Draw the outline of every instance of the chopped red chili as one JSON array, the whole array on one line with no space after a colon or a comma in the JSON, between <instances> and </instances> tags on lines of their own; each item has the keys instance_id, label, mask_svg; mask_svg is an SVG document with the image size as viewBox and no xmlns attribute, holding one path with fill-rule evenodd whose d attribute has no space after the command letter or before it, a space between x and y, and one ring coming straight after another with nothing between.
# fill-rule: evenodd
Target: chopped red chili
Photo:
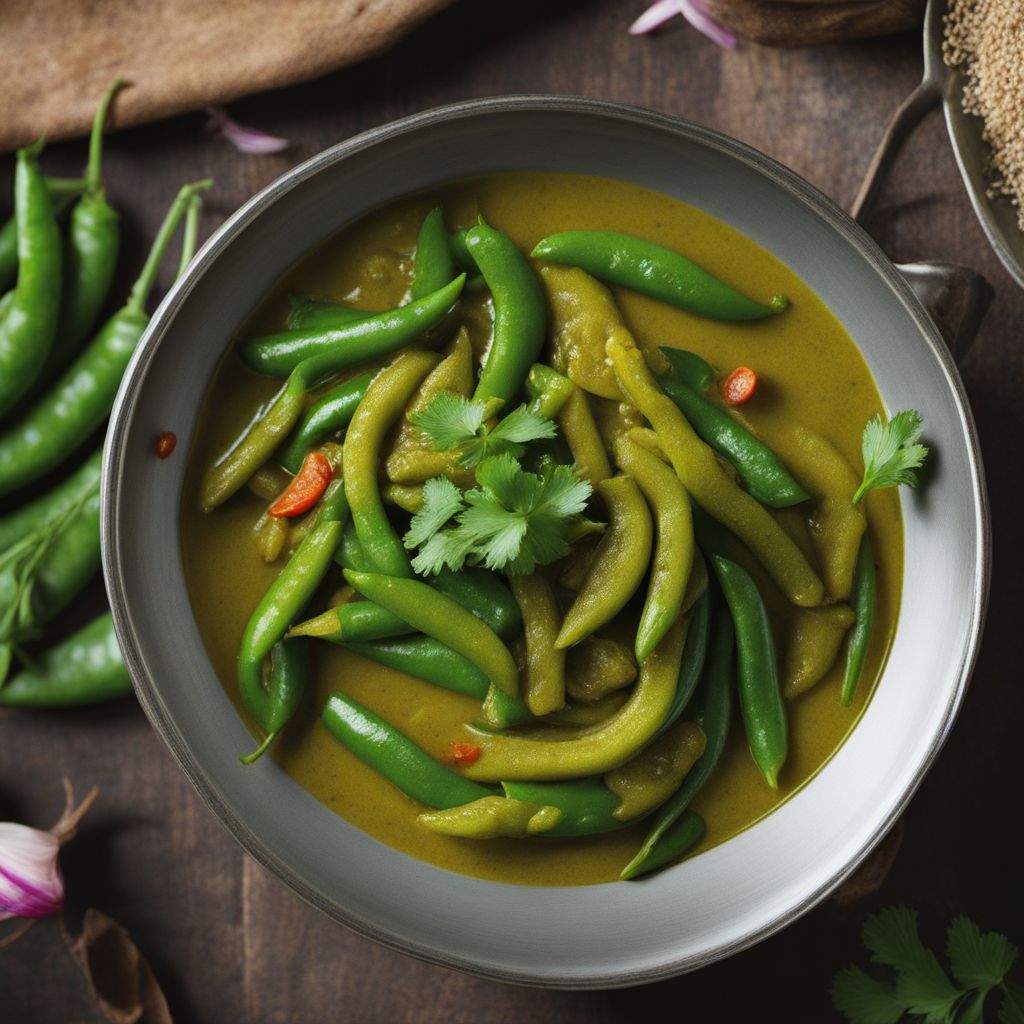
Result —
<instances>
[{"instance_id":1,"label":"chopped red chili","mask_svg":"<svg viewBox=\"0 0 1024 1024\"><path fill-rule=\"evenodd\" d=\"M175 449L177 440L174 432L166 431L159 435L155 447L156 454L159 458L164 459L170 456Z\"/></svg>"},{"instance_id":2,"label":"chopped red chili","mask_svg":"<svg viewBox=\"0 0 1024 1024\"><path fill-rule=\"evenodd\" d=\"M758 381L756 372L750 368L741 366L732 371L720 387L723 398L728 404L735 405L742 404L751 398L755 391Z\"/></svg>"},{"instance_id":3,"label":"chopped red chili","mask_svg":"<svg viewBox=\"0 0 1024 1024\"><path fill-rule=\"evenodd\" d=\"M459 764L467 764L472 763L479 759L482 752L480 747L474 744L463 742L453 742L450 746L451 756L454 761Z\"/></svg>"},{"instance_id":4,"label":"chopped red chili","mask_svg":"<svg viewBox=\"0 0 1024 1024\"><path fill-rule=\"evenodd\" d=\"M308 453L299 471L285 490L268 511L269 516L279 518L294 517L307 511L320 499L334 475L334 470L328 458L320 452Z\"/></svg>"}]
</instances>

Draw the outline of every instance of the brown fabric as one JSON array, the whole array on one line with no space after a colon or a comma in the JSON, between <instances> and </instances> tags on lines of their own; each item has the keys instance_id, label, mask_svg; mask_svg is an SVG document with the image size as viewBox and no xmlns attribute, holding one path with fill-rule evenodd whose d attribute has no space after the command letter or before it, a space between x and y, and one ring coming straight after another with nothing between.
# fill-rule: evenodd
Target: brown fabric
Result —
<instances>
[{"instance_id":1,"label":"brown fabric","mask_svg":"<svg viewBox=\"0 0 1024 1024\"><path fill-rule=\"evenodd\" d=\"M784 47L814 46L854 39L884 35L913 28L922 23L926 0L852 0L848 2L829 2L825 0L706 0L707 7L719 22L745 38L761 44Z\"/></svg>"},{"instance_id":2,"label":"brown fabric","mask_svg":"<svg viewBox=\"0 0 1024 1024\"><path fill-rule=\"evenodd\" d=\"M127 127L322 75L382 51L424 19L448 5L452 0L0 0L0 64L7 72L0 94L0 151L8 150L44 135L54 140L86 133L99 98L112 80L121 75L133 84L116 99L110 122L112 127Z\"/></svg>"}]
</instances>

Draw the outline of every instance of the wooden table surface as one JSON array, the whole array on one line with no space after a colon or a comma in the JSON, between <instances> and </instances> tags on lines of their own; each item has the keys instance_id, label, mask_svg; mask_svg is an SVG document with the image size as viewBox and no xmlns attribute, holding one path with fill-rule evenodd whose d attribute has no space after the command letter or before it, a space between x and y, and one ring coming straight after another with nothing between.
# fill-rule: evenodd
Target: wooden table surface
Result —
<instances>
[{"instance_id":1,"label":"wooden table surface","mask_svg":"<svg viewBox=\"0 0 1024 1024\"><path fill-rule=\"evenodd\" d=\"M894 259L938 258L972 265L996 286L996 302L962 370L977 419L989 476L996 557L987 630L977 671L957 727L905 816L905 838L893 870L878 895L850 909L827 903L762 945L690 976L636 990L582 993L533 990L492 983L414 961L360 938L306 906L241 852L191 789L133 701L72 714L0 714L0 818L47 826L59 813L61 775L71 776L80 792L98 784L102 797L62 859L70 891L70 918L89 905L101 908L129 928L160 978L178 1023L213 1021L264 1024L334 1021L599 1022L643 1019L827 1021L837 1019L826 995L833 973L859 953L858 930L864 913L879 906L903 902L921 909L925 932L938 940L952 914L963 912L1022 941L1024 918L1013 820L1020 821L1017 758L1024 721L1024 691L1017 659L1024 559L1019 533L1024 485L1024 406L1017 392L1024 378L1024 296L999 266L969 208L940 119L934 114L905 148L871 229ZM199 113L112 136L107 149L108 191L125 216L127 264L135 265L178 183L208 175L217 179L203 218L205 233L285 168L360 130L454 99L510 93L575 93L642 105L720 129L776 157L846 206L850 204L886 117L918 81L920 42L913 35L793 53L749 46L723 53L681 22L654 38L631 38L625 33L642 0L560 3L520 0L495 17L493 4L458 4L379 59L311 83L237 103L237 118L295 140L295 149L279 156L244 157L205 133ZM99 1021L84 984L51 919L0 955L0 1020L5 1024ZM45 160L53 172L71 173L84 159L81 142L52 146ZM84 620L101 599L99 588L74 613ZM0 195L9 195L10 161L5 159Z\"/></svg>"}]
</instances>

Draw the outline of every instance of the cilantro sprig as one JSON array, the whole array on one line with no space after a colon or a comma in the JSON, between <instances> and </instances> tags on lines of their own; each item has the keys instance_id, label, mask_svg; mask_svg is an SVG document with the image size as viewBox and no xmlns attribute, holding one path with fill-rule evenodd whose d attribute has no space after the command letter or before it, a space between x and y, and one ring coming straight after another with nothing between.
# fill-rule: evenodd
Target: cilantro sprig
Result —
<instances>
[{"instance_id":1,"label":"cilantro sprig","mask_svg":"<svg viewBox=\"0 0 1024 1024\"><path fill-rule=\"evenodd\" d=\"M905 410L895 414L886 423L877 414L865 426L862 437L862 452L865 468L863 480L852 498L857 503L872 489L893 487L901 484L916 487L918 483L918 471L928 454L928 448L919 443L922 432L922 417L916 410Z\"/></svg>"},{"instance_id":2,"label":"cilantro sprig","mask_svg":"<svg viewBox=\"0 0 1024 1024\"><path fill-rule=\"evenodd\" d=\"M895 1024L911 1017L928 1024L954 1021L958 1024L982 1024L985 1004L989 995L999 990L1002 997L997 1019L1003 1024L1024 1024L1024 990L1006 979L1019 950L999 933L981 933L976 924L964 916L956 917L947 933L946 954L952 979L933 951L924 946L919 937L916 912L904 907L888 908L867 919L861 935L874 963L893 969L895 975L883 980L853 965L835 975L831 992L834 1005L853 1024Z\"/></svg>"},{"instance_id":3,"label":"cilantro sprig","mask_svg":"<svg viewBox=\"0 0 1024 1024\"><path fill-rule=\"evenodd\" d=\"M478 486L463 493L444 477L433 478L425 483L422 508L413 518L403 542L408 549L420 548L411 565L420 575L432 575L444 569L457 570L467 563L522 576L569 553L568 529L578 523L592 491L589 483L577 476L570 466L557 465L541 475L525 471L508 452L480 460L475 473Z\"/></svg>"},{"instance_id":4,"label":"cilantro sprig","mask_svg":"<svg viewBox=\"0 0 1024 1024\"><path fill-rule=\"evenodd\" d=\"M411 421L432 439L434 449L440 451L459 450L459 465L469 468L476 466L489 457L501 454L521 455L529 442L555 437L555 426L552 421L528 409L525 405L518 407L492 426L488 422L496 411L492 403L481 401L471 401L461 396L443 392L425 408L411 417Z\"/></svg>"}]
</instances>

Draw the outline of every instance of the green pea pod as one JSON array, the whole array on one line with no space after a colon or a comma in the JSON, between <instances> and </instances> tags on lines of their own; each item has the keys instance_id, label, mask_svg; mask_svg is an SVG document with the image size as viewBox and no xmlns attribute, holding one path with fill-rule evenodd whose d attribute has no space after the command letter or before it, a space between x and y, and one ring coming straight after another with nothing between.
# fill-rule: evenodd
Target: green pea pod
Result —
<instances>
[{"instance_id":1,"label":"green pea pod","mask_svg":"<svg viewBox=\"0 0 1024 1024\"><path fill-rule=\"evenodd\" d=\"M327 392L308 409L301 423L277 455L278 462L294 474L298 472L308 451L329 436L346 428L375 375L377 371L367 371L348 380Z\"/></svg>"},{"instance_id":2,"label":"green pea pod","mask_svg":"<svg viewBox=\"0 0 1024 1024\"><path fill-rule=\"evenodd\" d=\"M263 672L265 661L271 651L284 637L290 625L312 597L331 564L348 512L345 489L340 481L334 481L324 496L317 521L308 531L297 549L255 608L243 633L237 663L240 692L247 709L267 734L279 732L282 723L275 725L276 696L264 687Z\"/></svg>"},{"instance_id":3,"label":"green pea pod","mask_svg":"<svg viewBox=\"0 0 1024 1024\"><path fill-rule=\"evenodd\" d=\"M493 338L474 395L474 400L500 399L506 403L512 403L524 386L531 365L535 363L545 340L546 326L546 303L542 289L529 263L509 236L481 222L467 232L466 244L470 254L478 266L491 292L494 304L494 325Z\"/></svg>"},{"instance_id":4,"label":"green pea pod","mask_svg":"<svg viewBox=\"0 0 1024 1024\"><path fill-rule=\"evenodd\" d=\"M375 770L409 797L430 807L444 810L494 795L493 789L471 782L437 762L398 730L351 698L339 693L332 693L322 712L322 721L333 736L358 758Z\"/></svg>"},{"instance_id":5,"label":"green pea pod","mask_svg":"<svg viewBox=\"0 0 1024 1024\"><path fill-rule=\"evenodd\" d=\"M454 263L441 208L433 208L425 218L418 236L414 256L413 278L410 293L412 300L420 299L449 283L455 276Z\"/></svg>"},{"instance_id":6,"label":"green pea pod","mask_svg":"<svg viewBox=\"0 0 1024 1024\"><path fill-rule=\"evenodd\" d=\"M618 830L629 824L613 817L621 799L609 790L599 779L589 778L563 782L540 782L508 781L501 784L508 798L559 808L562 814L557 823L543 834L548 836L566 838L593 835Z\"/></svg>"},{"instance_id":7,"label":"green pea pod","mask_svg":"<svg viewBox=\"0 0 1024 1024\"><path fill-rule=\"evenodd\" d=\"M8 413L35 382L45 362L56 335L60 305L61 281L61 243L54 208L37 161L41 142L32 147L18 151L15 181L15 207L17 223L18 261L17 283L0 322L0 418Z\"/></svg>"},{"instance_id":8,"label":"green pea pod","mask_svg":"<svg viewBox=\"0 0 1024 1024\"><path fill-rule=\"evenodd\" d=\"M120 245L120 227L118 213L106 200L101 177L102 139L107 113L114 97L124 83L119 78L106 91L93 121L86 178L87 188L72 210L69 223L63 263L63 287L60 315L56 337L41 374L41 380L49 380L69 363L94 328L113 282Z\"/></svg>"},{"instance_id":9,"label":"green pea pod","mask_svg":"<svg viewBox=\"0 0 1024 1024\"><path fill-rule=\"evenodd\" d=\"M714 384L717 378L716 370L705 360L691 351L669 347L661 347L659 351L669 365L671 378L680 382L699 394L701 394Z\"/></svg>"},{"instance_id":10,"label":"green pea pod","mask_svg":"<svg viewBox=\"0 0 1024 1024\"><path fill-rule=\"evenodd\" d=\"M193 196L207 189L211 183L204 181L182 187L166 216L140 275L124 307L111 317L48 393L39 398L23 418L0 435L0 494L7 494L41 477L61 463L87 440L108 414L125 369L149 321L145 305L169 243Z\"/></svg>"},{"instance_id":11,"label":"green pea pod","mask_svg":"<svg viewBox=\"0 0 1024 1024\"><path fill-rule=\"evenodd\" d=\"M329 329L345 324L365 319L370 316L376 315L376 311L363 310L341 303L328 300L320 300L305 296L292 296L289 301L289 310L286 321L287 330Z\"/></svg>"},{"instance_id":12,"label":"green pea pod","mask_svg":"<svg viewBox=\"0 0 1024 1024\"><path fill-rule=\"evenodd\" d=\"M735 642L734 626L727 608L721 607L715 610L709 654L697 702L695 720L705 735L706 743L704 751L684 780L682 786L659 810L640 850L619 876L623 879L630 879L649 872L665 862L657 851L672 847L668 835L685 814L690 803L717 767L728 736L732 713L731 687L732 683L732 664Z\"/></svg>"},{"instance_id":13,"label":"green pea pod","mask_svg":"<svg viewBox=\"0 0 1024 1024\"><path fill-rule=\"evenodd\" d=\"M0 292L5 292L16 279L18 266L18 237L16 216L12 216L0 226ZM86 190L87 183L84 178L61 178L45 177L45 184L55 210L58 214Z\"/></svg>"},{"instance_id":14,"label":"green pea pod","mask_svg":"<svg viewBox=\"0 0 1024 1024\"><path fill-rule=\"evenodd\" d=\"M719 320L736 321L758 319L780 313L788 303L783 296L774 296L767 305L751 299L701 268L681 254L653 242L618 232L592 231L569 231L548 236L536 245L531 255L535 258L578 267L603 281L628 288L696 314Z\"/></svg>"},{"instance_id":15,"label":"green pea pod","mask_svg":"<svg viewBox=\"0 0 1024 1024\"><path fill-rule=\"evenodd\" d=\"M265 753L297 710L308 684L308 642L300 639L284 639L275 644L270 653L270 664L266 692L266 725L267 733L263 741L253 753L239 757L242 764L252 765Z\"/></svg>"},{"instance_id":16,"label":"green pea pod","mask_svg":"<svg viewBox=\"0 0 1024 1024\"><path fill-rule=\"evenodd\" d=\"M467 659L440 641L421 635L364 643L345 643L346 648L384 666L407 674L448 690L481 700L490 700L492 725L502 728L522 723L532 718L532 713L520 698L509 697L499 691L492 692L487 676Z\"/></svg>"},{"instance_id":17,"label":"green pea pod","mask_svg":"<svg viewBox=\"0 0 1024 1024\"><path fill-rule=\"evenodd\" d=\"M415 340L445 317L457 301L465 282L465 275L460 275L435 292L401 307L333 326L293 330L248 340L239 347L238 353L244 363L256 372L282 377L288 376L302 363L314 357L327 357L321 373L336 372L394 352Z\"/></svg>"},{"instance_id":18,"label":"green pea pod","mask_svg":"<svg viewBox=\"0 0 1024 1024\"><path fill-rule=\"evenodd\" d=\"M849 641L841 702L845 708L852 703L863 669L872 633L876 591L876 578L874 557L869 535L865 533L861 542L853 586L853 605L856 618Z\"/></svg>"},{"instance_id":19,"label":"green pea pod","mask_svg":"<svg viewBox=\"0 0 1024 1024\"><path fill-rule=\"evenodd\" d=\"M675 861L700 841L706 832L706 823L698 813L692 810L686 810L661 836L647 855L642 865L629 875L620 877L636 878L643 874L648 874Z\"/></svg>"},{"instance_id":20,"label":"green pea pod","mask_svg":"<svg viewBox=\"0 0 1024 1024\"><path fill-rule=\"evenodd\" d=\"M788 745L786 716L780 689L773 635L763 600L752 578L740 565L718 554L712 554L711 561L734 622L738 656L738 687L740 708L749 745L754 759L771 788L778 788L778 773L786 760Z\"/></svg>"},{"instance_id":21,"label":"green pea pod","mask_svg":"<svg viewBox=\"0 0 1024 1024\"><path fill-rule=\"evenodd\" d=\"M41 654L30 667L21 671L0 688L0 708L56 708L86 705L126 696L133 690L118 646L109 611L103 614L67 639Z\"/></svg>"},{"instance_id":22,"label":"green pea pod","mask_svg":"<svg viewBox=\"0 0 1024 1024\"><path fill-rule=\"evenodd\" d=\"M731 463L750 494L763 504L778 508L791 506L810 499L808 493L799 485L774 452L733 418L683 383L670 377L660 380L661 387L682 412L700 438Z\"/></svg>"}]
</instances>

